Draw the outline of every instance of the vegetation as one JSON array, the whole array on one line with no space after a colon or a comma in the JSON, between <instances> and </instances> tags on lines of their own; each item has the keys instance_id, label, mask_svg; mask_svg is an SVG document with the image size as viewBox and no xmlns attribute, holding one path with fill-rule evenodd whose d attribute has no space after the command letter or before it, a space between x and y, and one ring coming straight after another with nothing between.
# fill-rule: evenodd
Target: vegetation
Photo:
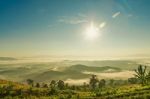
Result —
<instances>
[{"instance_id":1,"label":"vegetation","mask_svg":"<svg viewBox=\"0 0 150 99\"><path fill-rule=\"evenodd\" d=\"M141 81L142 85L146 84L146 75L147 77L146 70L146 66L139 65L138 69L134 71L136 72L135 76Z\"/></svg>"},{"instance_id":2,"label":"vegetation","mask_svg":"<svg viewBox=\"0 0 150 99\"><path fill-rule=\"evenodd\" d=\"M95 90L97 82L98 82L98 80L96 76L97 75L92 75L91 79L90 80L90 84L92 89Z\"/></svg>"},{"instance_id":3,"label":"vegetation","mask_svg":"<svg viewBox=\"0 0 150 99\"><path fill-rule=\"evenodd\" d=\"M148 72L146 67L141 65L140 65L136 71L135 69L135 73L136 73L134 78L129 78L127 82L127 80L118 80L112 79L108 80L102 79L98 79L96 75L91 75L89 82L84 82L83 85L69 85L62 80L57 80L59 81L53 80L48 83L37 83L31 79L27 79L27 84L20 84L20 83L3 80L0 80L0 99L150 99L150 71Z\"/></svg>"}]
</instances>

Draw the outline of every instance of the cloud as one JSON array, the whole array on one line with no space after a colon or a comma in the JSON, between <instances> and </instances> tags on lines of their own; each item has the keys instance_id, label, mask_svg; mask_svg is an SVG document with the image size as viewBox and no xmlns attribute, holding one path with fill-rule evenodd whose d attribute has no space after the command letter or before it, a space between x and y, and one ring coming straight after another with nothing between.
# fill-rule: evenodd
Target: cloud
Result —
<instances>
[{"instance_id":1,"label":"cloud","mask_svg":"<svg viewBox=\"0 0 150 99\"><path fill-rule=\"evenodd\" d=\"M77 24L89 22L85 19L60 19L57 21L61 23L72 24Z\"/></svg>"},{"instance_id":2,"label":"cloud","mask_svg":"<svg viewBox=\"0 0 150 99\"><path fill-rule=\"evenodd\" d=\"M102 22L99 26L100 28L104 28L106 26L106 22Z\"/></svg>"},{"instance_id":3,"label":"cloud","mask_svg":"<svg viewBox=\"0 0 150 99\"><path fill-rule=\"evenodd\" d=\"M70 24L77 24L89 22L87 20L83 19L78 19L76 20L70 20Z\"/></svg>"},{"instance_id":4,"label":"cloud","mask_svg":"<svg viewBox=\"0 0 150 99\"><path fill-rule=\"evenodd\" d=\"M77 79L72 79L68 78L65 82L66 83L68 83L72 85L81 85L85 82L89 82L89 79L87 78L81 79L79 79L75 80Z\"/></svg>"},{"instance_id":5,"label":"cloud","mask_svg":"<svg viewBox=\"0 0 150 99\"><path fill-rule=\"evenodd\" d=\"M78 16L82 17L86 17L88 16L82 13L78 13Z\"/></svg>"},{"instance_id":6,"label":"cloud","mask_svg":"<svg viewBox=\"0 0 150 99\"><path fill-rule=\"evenodd\" d=\"M133 15L131 14L126 15L129 17L133 17Z\"/></svg>"},{"instance_id":7,"label":"cloud","mask_svg":"<svg viewBox=\"0 0 150 99\"><path fill-rule=\"evenodd\" d=\"M113 14L112 17L113 18L115 18L121 14L120 12L117 12Z\"/></svg>"},{"instance_id":8,"label":"cloud","mask_svg":"<svg viewBox=\"0 0 150 99\"><path fill-rule=\"evenodd\" d=\"M85 17L87 16L85 15L80 13L76 16L64 16L66 17L63 16L58 19L58 22L62 23L71 24L79 24L88 22L88 21Z\"/></svg>"}]
</instances>

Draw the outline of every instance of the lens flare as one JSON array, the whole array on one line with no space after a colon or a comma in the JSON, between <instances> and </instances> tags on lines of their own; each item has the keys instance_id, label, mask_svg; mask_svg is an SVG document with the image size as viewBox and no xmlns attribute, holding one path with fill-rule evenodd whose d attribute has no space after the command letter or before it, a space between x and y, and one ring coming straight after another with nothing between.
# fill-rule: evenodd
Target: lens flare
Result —
<instances>
[{"instance_id":1,"label":"lens flare","mask_svg":"<svg viewBox=\"0 0 150 99\"><path fill-rule=\"evenodd\" d=\"M86 39L91 40L92 40L96 39L99 35L99 28L96 27L93 23L92 21L89 27L88 26L85 33Z\"/></svg>"}]
</instances>

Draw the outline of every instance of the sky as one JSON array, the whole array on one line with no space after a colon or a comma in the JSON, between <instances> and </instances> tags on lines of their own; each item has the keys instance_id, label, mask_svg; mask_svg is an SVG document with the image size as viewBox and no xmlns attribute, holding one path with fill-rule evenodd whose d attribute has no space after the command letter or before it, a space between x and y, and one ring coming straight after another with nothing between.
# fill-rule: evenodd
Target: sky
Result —
<instances>
[{"instance_id":1,"label":"sky","mask_svg":"<svg viewBox=\"0 0 150 99\"><path fill-rule=\"evenodd\" d=\"M150 0L0 0L0 56L34 56L43 55L66 56L70 56L83 57L81 56L90 57L98 57L102 56L107 57L125 56L136 55L150 55L150 24L149 20L150 16L150 5Z\"/></svg>"}]
</instances>

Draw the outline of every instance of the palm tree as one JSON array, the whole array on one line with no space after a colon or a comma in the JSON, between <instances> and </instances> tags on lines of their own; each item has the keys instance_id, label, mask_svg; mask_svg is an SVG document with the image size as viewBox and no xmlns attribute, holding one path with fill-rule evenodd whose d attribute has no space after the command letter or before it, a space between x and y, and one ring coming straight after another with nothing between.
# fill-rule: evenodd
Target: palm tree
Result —
<instances>
[{"instance_id":1,"label":"palm tree","mask_svg":"<svg viewBox=\"0 0 150 99\"><path fill-rule=\"evenodd\" d=\"M92 75L92 77L90 79L90 83L89 84L91 85L92 89L95 89L96 87L96 83L97 85L98 80L96 75Z\"/></svg>"},{"instance_id":2,"label":"palm tree","mask_svg":"<svg viewBox=\"0 0 150 99\"><path fill-rule=\"evenodd\" d=\"M137 70L134 71L136 72L135 77L136 77L140 80L142 85L146 84L146 79L147 75L146 70L147 69L146 66L139 65Z\"/></svg>"},{"instance_id":3,"label":"palm tree","mask_svg":"<svg viewBox=\"0 0 150 99\"><path fill-rule=\"evenodd\" d=\"M148 82L149 85L150 83L150 70L148 74L147 74L146 78Z\"/></svg>"}]
</instances>

